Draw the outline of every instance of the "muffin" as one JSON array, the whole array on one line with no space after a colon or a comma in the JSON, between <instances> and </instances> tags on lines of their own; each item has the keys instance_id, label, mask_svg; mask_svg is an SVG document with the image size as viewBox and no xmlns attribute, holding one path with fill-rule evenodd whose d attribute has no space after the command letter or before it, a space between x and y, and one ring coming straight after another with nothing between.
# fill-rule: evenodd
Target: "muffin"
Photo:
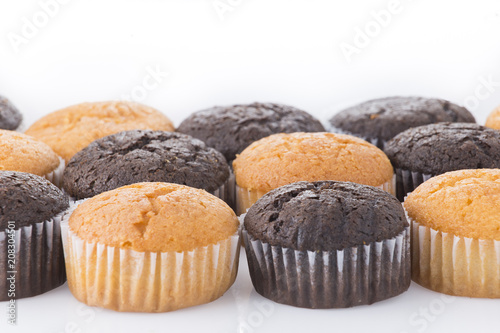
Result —
<instances>
[{"instance_id":1,"label":"muffin","mask_svg":"<svg viewBox=\"0 0 500 333\"><path fill-rule=\"evenodd\" d=\"M236 179L236 198L238 215L243 213L263 195L271 190L281 186L299 181L313 181L328 180L349 181L382 188L392 194L395 194L393 169L390 162L384 153L373 145L361 139L347 135L328 133L294 133L290 134L276 134L265 138L253 143L240 154L233 163L233 167Z\"/></svg>"},{"instance_id":2,"label":"muffin","mask_svg":"<svg viewBox=\"0 0 500 333\"><path fill-rule=\"evenodd\" d=\"M0 171L0 250L0 301L6 301L39 295L62 285L66 280L59 224L61 219L60 213L68 207L68 198L56 187L47 180L38 176L22 172Z\"/></svg>"},{"instance_id":3,"label":"muffin","mask_svg":"<svg viewBox=\"0 0 500 333\"><path fill-rule=\"evenodd\" d=\"M64 162L48 145L29 136L21 133L7 130L0 130L0 170L16 171L29 173L44 177L59 187L61 180L64 167Z\"/></svg>"},{"instance_id":4,"label":"muffin","mask_svg":"<svg viewBox=\"0 0 500 333\"><path fill-rule=\"evenodd\" d=\"M478 170L462 170L450 172L434 177L417 187L405 200L404 207L412 224L412 276L414 281L427 288L451 295L473 297L500 298L500 263L499 259L500 241L500 169L482 169Z\"/></svg>"},{"instance_id":5,"label":"muffin","mask_svg":"<svg viewBox=\"0 0 500 333\"><path fill-rule=\"evenodd\" d=\"M490 113L486 121L485 126L491 128L499 130L500 128L500 107L498 107Z\"/></svg>"},{"instance_id":6,"label":"muffin","mask_svg":"<svg viewBox=\"0 0 500 333\"><path fill-rule=\"evenodd\" d=\"M235 105L223 107L218 106L194 113L181 123L176 131L190 135L203 141L208 145L223 153L229 163L236 158L236 154L240 153L253 142L272 134L281 133L304 132L321 132L326 131L320 122L308 113L293 107L279 104L267 103L255 103L246 105Z\"/></svg>"},{"instance_id":7,"label":"muffin","mask_svg":"<svg viewBox=\"0 0 500 333\"><path fill-rule=\"evenodd\" d=\"M500 132L476 124L460 123L439 123L413 128L401 133L387 143L385 151L395 169L396 177L396 191L398 199L402 202L406 194L413 190L424 181L434 176L450 171L465 169L500 168Z\"/></svg>"},{"instance_id":8,"label":"muffin","mask_svg":"<svg viewBox=\"0 0 500 333\"><path fill-rule=\"evenodd\" d=\"M398 295L408 289L411 280L410 245L410 233L404 210L397 199L381 189L349 182L321 181L317 182L299 182L278 188L266 194L255 203L244 217L244 227L242 231L252 283L259 294L276 302L305 308L340 308L373 303Z\"/></svg>"},{"instance_id":9,"label":"muffin","mask_svg":"<svg viewBox=\"0 0 500 333\"><path fill-rule=\"evenodd\" d=\"M139 312L165 312L209 302L218 298L232 285L237 274L239 251L238 221L233 211L222 200L202 190L176 184L162 183L138 183L99 194L92 198L74 204L63 218L62 228L69 288L76 298L90 306L97 306L118 311Z\"/></svg>"},{"instance_id":10,"label":"muffin","mask_svg":"<svg viewBox=\"0 0 500 333\"><path fill-rule=\"evenodd\" d=\"M16 130L20 126L23 119L22 115L16 107L6 98L0 95L0 129L11 130Z\"/></svg>"},{"instance_id":11,"label":"muffin","mask_svg":"<svg viewBox=\"0 0 500 333\"><path fill-rule=\"evenodd\" d=\"M108 102L82 103L49 114L35 122L25 133L34 137L46 143L60 156L68 163L73 155L95 140L114 133L135 129L144 129L173 131L174 127L170 120L160 112L150 107L134 102L112 101Z\"/></svg>"},{"instance_id":12,"label":"muffin","mask_svg":"<svg viewBox=\"0 0 500 333\"><path fill-rule=\"evenodd\" d=\"M69 195L77 199L89 198L101 193L126 185L142 182L164 182L181 184L206 190L224 200L232 201L234 189L230 190L229 177L229 167L223 155L214 149L206 146L203 142L184 134L171 132L144 130L134 130L121 132L96 140L72 157L65 170L63 180L63 187Z\"/></svg>"},{"instance_id":13,"label":"muffin","mask_svg":"<svg viewBox=\"0 0 500 333\"><path fill-rule=\"evenodd\" d=\"M362 138L372 143L378 147L384 150L385 143L401 132L410 128L438 122L465 122L476 123L473 115L465 108L457 105L445 100L439 99L419 97L386 97L388 98L373 99L346 109L333 116L329 121L330 125L332 126L331 131L341 133L354 135Z\"/></svg>"}]
</instances>

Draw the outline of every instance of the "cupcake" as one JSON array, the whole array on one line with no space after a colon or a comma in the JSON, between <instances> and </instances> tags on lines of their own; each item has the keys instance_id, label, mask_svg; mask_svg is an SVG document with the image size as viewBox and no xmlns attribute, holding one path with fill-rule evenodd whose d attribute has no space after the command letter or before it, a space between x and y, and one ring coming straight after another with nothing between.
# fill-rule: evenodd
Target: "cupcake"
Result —
<instances>
[{"instance_id":1,"label":"cupcake","mask_svg":"<svg viewBox=\"0 0 500 333\"><path fill-rule=\"evenodd\" d=\"M500 173L500 169L481 169L479 170L462 170L450 172L434 177L417 187L405 200L404 207L412 226L412 279L424 287L439 292L459 296L493 298L500 298Z\"/></svg>"},{"instance_id":2,"label":"cupcake","mask_svg":"<svg viewBox=\"0 0 500 333\"><path fill-rule=\"evenodd\" d=\"M165 312L209 302L218 298L232 285L237 274L239 251L238 221L233 211L221 200L205 191L177 184L161 183L138 183L103 193L72 206L63 218L62 229L69 289L78 300L90 306L96 306L118 311L139 312Z\"/></svg>"},{"instance_id":3,"label":"cupcake","mask_svg":"<svg viewBox=\"0 0 500 333\"><path fill-rule=\"evenodd\" d=\"M490 113L486 121L485 126L491 128L499 130L500 128L500 107L498 107Z\"/></svg>"},{"instance_id":4,"label":"cupcake","mask_svg":"<svg viewBox=\"0 0 500 333\"><path fill-rule=\"evenodd\" d=\"M254 103L247 105L236 105L224 107L217 106L212 108L194 113L181 123L177 131L183 133L188 134L203 141L208 145L223 153L228 162L233 161L237 155L253 142L272 134L281 133L304 132L321 132L325 130L319 121L309 114L294 107L279 104L265 103Z\"/></svg>"},{"instance_id":5,"label":"cupcake","mask_svg":"<svg viewBox=\"0 0 500 333\"><path fill-rule=\"evenodd\" d=\"M341 133L354 135L362 138L372 143L378 147L384 150L385 143L401 132L410 128L438 122L475 122L473 115L465 108L457 105L445 100L419 97L388 97L368 101L346 109L333 116L329 121L331 126L331 131Z\"/></svg>"},{"instance_id":6,"label":"cupcake","mask_svg":"<svg viewBox=\"0 0 500 333\"><path fill-rule=\"evenodd\" d=\"M112 101L108 102L84 103L68 107L45 116L33 124L25 133L34 137L46 143L60 156L68 163L73 155L95 140L111 134L127 130L142 129L173 131L174 127L169 119L157 110L141 104L133 102Z\"/></svg>"},{"instance_id":7,"label":"cupcake","mask_svg":"<svg viewBox=\"0 0 500 333\"><path fill-rule=\"evenodd\" d=\"M259 294L276 302L306 308L341 308L377 302L400 294L408 289L411 279L410 266L410 233L404 211L397 199L381 189L349 182L321 181L317 182L298 182L275 189L260 198L248 211L244 218L244 227L242 231L252 283Z\"/></svg>"},{"instance_id":8,"label":"cupcake","mask_svg":"<svg viewBox=\"0 0 500 333\"><path fill-rule=\"evenodd\" d=\"M8 171L0 171L0 249L0 301L6 301L39 295L62 285L66 280L59 224L61 219L60 213L68 207L68 198L56 187L47 180L41 177L27 173Z\"/></svg>"},{"instance_id":9,"label":"cupcake","mask_svg":"<svg viewBox=\"0 0 500 333\"><path fill-rule=\"evenodd\" d=\"M48 145L29 136L21 133L7 130L0 130L0 170L16 171L29 173L44 177L58 186L60 185L64 166L64 162Z\"/></svg>"},{"instance_id":10,"label":"cupcake","mask_svg":"<svg viewBox=\"0 0 500 333\"><path fill-rule=\"evenodd\" d=\"M206 146L203 142L184 134L169 132L145 130L134 130L121 132L96 140L72 157L65 170L63 180L63 187L69 195L77 199L89 198L101 193L126 185L142 182L164 182L181 184L205 190L227 201L232 202L234 191L234 179L229 185L229 167L223 155L214 149Z\"/></svg>"},{"instance_id":11,"label":"cupcake","mask_svg":"<svg viewBox=\"0 0 500 333\"><path fill-rule=\"evenodd\" d=\"M0 95L0 129L11 130L16 130L20 126L23 119L22 115L16 107L6 98Z\"/></svg>"},{"instance_id":12,"label":"cupcake","mask_svg":"<svg viewBox=\"0 0 500 333\"><path fill-rule=\"evenodd\" d=\"M431 177L450 171L465 169L500 168L500 132L476 124L460 123L439 123L413 128L401 133L387 143L385 151L395 169L396 177L396 191L398 199L403 200L405 196L423 182Z\"/></svg>"},{"instance_id":13,"label":"cupcake","mask_svg":"<svg viewBox=\"0 0 500 333\"><path fill-rule=\"evenodd\" d=\"M390 162L384 153L373 145L361 139L347 135L327 133L293 133L291 134L276 134L265 138L253 143L240 154L233 163L233 167L236 179L236 201L238 214L243 213L263 195L271 190L281 186L299 181L312 181L327 180L350 181L366 185L379 187L393 194L395 193L393 169Z\"/></svg>"}]
</instances>

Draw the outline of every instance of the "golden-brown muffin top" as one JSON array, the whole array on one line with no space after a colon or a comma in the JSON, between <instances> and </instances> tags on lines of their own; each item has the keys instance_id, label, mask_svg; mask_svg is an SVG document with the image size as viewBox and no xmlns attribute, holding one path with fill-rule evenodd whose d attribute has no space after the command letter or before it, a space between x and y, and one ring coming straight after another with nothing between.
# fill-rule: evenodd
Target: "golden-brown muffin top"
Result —
<instances>
[{"instance_id":1,"label":"golden-brown muffin top","mask_svg":"<svg viewBox=\"0 0 500 333\"><path fill-rule=\"evenodd\" d=\"M254 142L241 153L233 162L233 166L238 186L252 190L268 191L281 186L299 181L314 181L327 180L350 181L366 185L379 186L391 180L393 176L393 169L386 155L379 149L373 145L361 139L348 135L328 133L293 133L291 134L275 134Z\"/></svg>"},{"instance_id":2,"label":"golden-brown muffin top","mask_svg":"<svg viewBox=\"0 0 500 333\"><path fill-rule=\"evenodd\" d=\"M500 105L499 107L493 110L489 115L486 121L485 126L488 127L495 129L499 129L500 131Z\"/></svg>"},{"instance_id":3,"label":"golden-brown muffin top","mask_svg":"<svg viewBox=\"0 0 500 333\"><path fill-rule=\"evenodd\" d=\"M420 185L405 199L404 206L410 218L421 224L433 229L463 237L468 237L478 239L491 239L500 240L500 169L480 169L476 170L462 170L450 172L434 177Z\"/></svg>"},{"instance_id":4,"label":"golden-brown muffin top","mask_svg":"<svg viewBox=\"0 0 500 333\"><path fill-rule=\"evenodd\" d=\"M68 162L73 155L95 140L118 132L136 129L144 129L173 131L174 127L171 121L164 115L155 109L135 102L114 101L106 102L84 103L71 106L49 114L40 119L29 128L25 133L35 137L49 145L53 150Z\"/></svg>"},{"instance_id":5,"label":"golden-brown muffin top","mask_svg":"<svg viewBox=\"0 0 500 333\"><path fill-rule=\"evenodd\" d=\"M89 242L96 242L110 246L144 252L190 251L196 248L214 244L231 236L237 231L239 223L235 214L228 205L218 198L203 190L193 188L182 185L166 183L137 183L100 194L83 202L73 213L69 220L69 226L79 237Z\"/></svg>"},{"instance_id":6,"label":"golden-brown muffin top","mask_svg":"<svg viewBox=\"0 0 500 333\"><path fill-rule=\"evenodd\" d=\"M29 136L18 132L4 130L0 130L0 170L16 171L29 173L41 176L44 176L55 170L60 165L60 159L52 149L48 145Z\"/></svg>"}]
</instances>

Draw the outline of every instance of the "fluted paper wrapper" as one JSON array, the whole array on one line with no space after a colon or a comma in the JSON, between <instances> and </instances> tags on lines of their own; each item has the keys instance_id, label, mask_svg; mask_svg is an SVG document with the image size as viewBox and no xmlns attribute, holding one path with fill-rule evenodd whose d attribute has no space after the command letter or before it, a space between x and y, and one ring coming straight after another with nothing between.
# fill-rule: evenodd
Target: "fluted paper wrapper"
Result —
<instances>
[{"instance_id":1,"label":"fluted paper wrapper","mask_svg":"<svg viewBox=\"0 0 500 333\"><path fill-rule=\"evenodd\" d=\"M15 232L14 239L15 250L14 257L9 258L8 248L10 236L7 231L0 232L0 301L6 301L14 298L16 299L34 296L47 292L63 284L66 280L63 251L59 224L61 220L61 215L58 215L50 220L19 228ZM12 275L13 273L15 277L15 297L9 297L8 292L10 288L10 282L6 279ZM10 267L9 259L15 259L15 267Z\"/></svg>"},{"instance_id":2,"label":"fluted paper wrapper","mask_svg":"<svg viewBox=\"0 0 500 333\"><path fill-rule=\"evenodd\" d=\"M493 298L500 298L500 241L476 239L456 236L452 234L435 230L408 218L412 226L412 277L415 282L429 289L446 294L458 296Z\"/></svg>"},{"instance_id":3,"label":"fluted paper wrapper","mask_svg":"<svg viewBox=\"0 0 500 333\"><path fill-rule=\"evenodd\" d=\"M260 198L268 192L266 191L254 190L250 190L246 188L240 187L236 184L236 211L237 215L243 214ZM391 180L379 186L374 186L394 195L396 194L396 177L395 174Z\"/></svg>"},{"instance_id":4,"label":"fluted paper wrapper","mask_svg":"<svg viewBox=\"0 0 500 333\"><path fill-rule=\"evenodd\" d=\"M365 136L363 136L359 134L355 134L353 133L330 125L328 128L329 132L339 134L344 134L354 136L362 139L368 142L369 142L377 147L382 150L384 150L385 145L387 141L377 138L369 138Z\"/></svg>"},{"instance_id":5,"label":"fluted paper wrapper","mask_svg":"<svg viewBox=\"0 0 500 333\"><path fill-rule=\"evenodd\" d=\"M59 188L62 188L63 172L64 174L65 165L65 161L61 158L59 156L60 164L55 170L43 176L52 183Z\"/></svg>"},{"instance_id":6,"label":"fluted paper wrapper","mask_svg":"<svg viewBox=\"0 0 500 333\"><path fill-rule=\"evenodd\" d=\"M239 235L236 234L216 244L198 248L191 251L179 252L140 252L128 249L122 249L85 241L72 232L68 224L69 216L81 201L72 205L65 215L61 224L69 287L74 296L80 301L91 306L97 306L118 311L137 312L165 312L210 302L220 297L233 283L237 274L240 245Z\"/></svg>"},{"instance_id":7,"label":"fluted paper wrapper","mask_svg":"<svg viewBox=\"0 0 500 333\"><path fill-rule=\"evenodd\" d=\"M235 178L234 173L230 172L228 179L216 190L210 193L216 196L225 202L232 208L234 209L235 205Z\"/></svg>"},{"instance_id":8,"label":"fluted paper wrapper","mask_svg":"<svg viewBox=\"0 0 500 333\"><path fill-rule=\"evenodd\" d=\"M402 203L408 194L414 190L421 184L436 175L424 174L419 172L406 170L397 168L395 168L396 180L396 196Z\"/></svg>"},{"instance_id":9,"label":"fluted paper wrapper","mask_svg":"<svg viewBox=\"0 0 500 333\"><path fill-rule=\"evenodd\" d=\"M391 239L336 251L301 251L271 245L260 241L249 235L246 229L242 230L251 278L254 287L258 293L267 298L276 302L306 308L342 308L365 304L371 304L400 294L408 289L411 281L410 262L410 231L408 226L404 231Z\"/></svg>"}]
</instances>

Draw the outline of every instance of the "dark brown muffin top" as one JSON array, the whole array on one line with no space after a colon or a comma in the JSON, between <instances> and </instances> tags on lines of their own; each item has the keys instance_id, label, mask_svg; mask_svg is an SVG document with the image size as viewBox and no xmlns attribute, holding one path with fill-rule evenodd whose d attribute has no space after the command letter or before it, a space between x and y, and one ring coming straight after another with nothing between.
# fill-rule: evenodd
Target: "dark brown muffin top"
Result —
<instances>
[{"instance_id":1,"label":"dark brown muffin top","mask_svg":"<svg viewBox=\"0 0 500 333\"><path fill-rule=\"evenodd\" d=\"M414 128L404 131L388 142L384 150L395 168L415 171L425 174L438 175L446 172L465 169L500 168L500 131L469 123L438 123Z\"/></svg>"},{"instance_id":2,"label":"dark brown muffin top","mask_svg":"<svg viewBox=\"0 0 500 333\"><path fill-rule=\"evenodd\" d=\"M68 208L69 205L67 196L49 181L39 176L27 173L8 171L0 171L0 231L4 231L8 226L9 221L15 222L15 229L46 221Z\"/></svg>"},{"instance_id":3,"label":"dark brown muffin top","mask_svg":"<svg viewBox=\"0 0 500 333\"><path fill-rule=\"evenodd\" d=\"M329 121L332 126L351 133L355 135L369 139L378 139L384 141L388 141L399 133L410 128L438 122L465 122L476 123L473 115L465 108L445 100L441 99L418 97L401 97L397 96L370 100L346 109L333 116Z\"/></svg>"},{"instance_id":4,"label":"dark brown muffin top","mask_svg":"<svg viewBox=\"0 0 500 333\"><path fill-rule=\"evenodd\" d=\"M21 113L19 111L6 97L0 96L0 129L13 130L18 128L23 118Z\"/></svg>"},{"instance_id":5,"label":"dark brown muffin top","mask_svg":"<svg viewBox=\"0 0 500 333\"><path fill-rule=\"evenodd\" d=\"M333 251L393 238L404 230L408 225L403 208L400 203L395 197L380 189L373 187L349 182L327 181L317 182L299 182L283 186L271 191L259 199L249 210L244 219L244 225L249 234L255 238L267 243L297 250L322 251Z\"/></svg>"},{"instance_id":6,"label":"dark brown muffin top","mask_svg":"<svg viewBox=\"0 0 500 333\"><path fill-rule=\"evenodd\" d=\"M63 188L73 197L80 199L91 197L106 191L130 184L142 182L164 182L180 184L202 189L212 192L219 188L229 178L229 167L223 155L214 149L206 146L203 142L184 134L171 132L144 130L133 130L118 133L96 140L75 155L68 164L64 172L63 181Z\"/></svg>"},{"instance_id":7,"label":"dark brown muffin top","mask_svg":"<svg viewBox=\"0 0 500 333\"><path fill-rule=\"evenodd\" d=\"M213 147L222 152L229 162L235 159L236 155L240 153L253 142L273 134L280 133L307 132L321 132L326 131L319 121L306 112L290 106L270 103L254 103L247 105L237 105L222 107L218 106L194 113L182 122L178 128L178 132L185 133L204 141L209 146Z\"/></svg>"}]
</instances>

